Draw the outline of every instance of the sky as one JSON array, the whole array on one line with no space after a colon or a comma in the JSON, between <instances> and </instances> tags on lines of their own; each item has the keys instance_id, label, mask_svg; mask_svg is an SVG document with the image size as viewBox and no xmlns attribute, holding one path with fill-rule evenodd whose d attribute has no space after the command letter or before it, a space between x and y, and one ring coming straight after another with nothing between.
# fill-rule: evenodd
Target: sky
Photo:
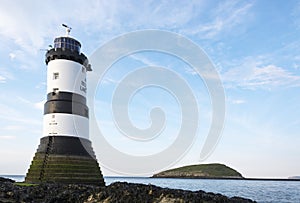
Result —
<instances>
[{"instance_id":1,"label":"sky","mask_svg":"<svg viewBox=\"0 0 300 203\"><path fill-rule=\"evenodd\" d=\"M177 74L188 83L196 99L199 110L198 130L192 144L181 157L167 167L173 167L201 163L223 163L238 170L246 177L286 178L290 176L300 175L300 107L300 1L243 1L234 0L226 1L135 1L95 1L7 1L3 0L0 6L0 168L0 174L26 174L42 135L43 106L46 95L46 68L44 55L49 45L53 43L54 38L64 34L62 22L72 27L71 35L82 43L82 52L89 57L105 44L117 37L134 31L145 30L169 31L188 39L200 47L211 61L218 73L224 88L225 98L225 120L221 137L209 157L204 160L198 159L210 126L213 111L210 95L203 79L186 63L174 55L152 51L136 52L116 61L99 82L97 91L94 97L95 113L98 125L107 141L118 150L132 156L149 156L157 154L171 146L175 139L179 129L181 116L180 100L161 87L153 86L139 89L131 99L128 108L129 120L140 129L146 129L151 123L149 112L155 107L163 109L166 118L162 133L150 140L141 142L124 136L116 125L112 111L113 95L121 81L132 72L150 66L163 67ZM114 170L102 163L103 154L99 154L101 145L95 139L95 134L91 139L104 175L115 175L122 171ZM126 165L126 160L120 164Z\"/></svg>"}]
</instances>

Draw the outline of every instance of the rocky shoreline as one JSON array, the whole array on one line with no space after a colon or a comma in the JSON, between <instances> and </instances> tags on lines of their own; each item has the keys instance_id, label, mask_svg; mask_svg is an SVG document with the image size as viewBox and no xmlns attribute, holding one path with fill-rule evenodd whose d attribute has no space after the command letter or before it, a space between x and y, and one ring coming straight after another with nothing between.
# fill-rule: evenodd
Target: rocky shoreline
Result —
<instances>
[{"instance_id":1,"label":"rocky shoreline","mask_svg":"<svg viewBox=\"0 0 300 203\"><path fill-rule=\"evenodd\" d=\"M40 203L38 202L48 203L65 202L80 203L84 202L89 203L101 202L105 203L112 202L126 202L130 203L139 202L162 202L166 203L185 202L203 202L207 203L220 202L224 203L229 202L238 203L255 202L251 200L238 197L234 197L230 198L220 194L208 193L200 190L198 191L190 191L175 189L163 188L152 185L137 184L122 182L115 182L108 186L103 187L88 185L45 183L34 186L23 186L16 184L11 179L0 178L0 202L7 203L23 202L34 203Z\"/></svg>"}]
</instances>

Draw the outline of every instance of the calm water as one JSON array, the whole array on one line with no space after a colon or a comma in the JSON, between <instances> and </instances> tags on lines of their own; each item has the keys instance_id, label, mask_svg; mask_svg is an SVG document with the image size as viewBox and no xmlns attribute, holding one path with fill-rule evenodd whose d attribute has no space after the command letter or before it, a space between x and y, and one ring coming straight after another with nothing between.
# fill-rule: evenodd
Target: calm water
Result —
<instances>
[{"instance_id":1,"label":"calm water","mask_svg":"<svg viewBox=\"0 0 300 203\"><path fill-rule=\"evenodd\" d=\"M158 185L156 186L165 187L178 189L193 190L191 191L203 190L207 192L220 193L230 197L234 196L238 196L252 199L261 202L283 203L287 202L300 203L300 181L271 181L237 180L218 180L196 179L176 179L154 178L130 177L105 177L106 186L116 181ZM17 181L23 181L25 176L15 176L3 175L1 176L13 179Z\"/></svg>"}]
</instances>

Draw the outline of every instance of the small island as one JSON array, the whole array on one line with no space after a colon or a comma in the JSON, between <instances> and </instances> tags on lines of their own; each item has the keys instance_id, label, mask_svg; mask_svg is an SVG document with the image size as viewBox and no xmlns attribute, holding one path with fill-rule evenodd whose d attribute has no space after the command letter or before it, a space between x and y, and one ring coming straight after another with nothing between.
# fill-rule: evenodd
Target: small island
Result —
<instances>
[{"instance_id":1,"label":"small island","mask_svg":"<svg viewBox=\"0 0 300 203\"><path fill-rule=\"evenodd\" d=\"M243 179L244 177L237 171L223 164L215 163L211 164L204 164L185 166L173 169L172 169L158 173L152 176L154 178L193 178L214 179Z\"/></svg>"}]
</instances>

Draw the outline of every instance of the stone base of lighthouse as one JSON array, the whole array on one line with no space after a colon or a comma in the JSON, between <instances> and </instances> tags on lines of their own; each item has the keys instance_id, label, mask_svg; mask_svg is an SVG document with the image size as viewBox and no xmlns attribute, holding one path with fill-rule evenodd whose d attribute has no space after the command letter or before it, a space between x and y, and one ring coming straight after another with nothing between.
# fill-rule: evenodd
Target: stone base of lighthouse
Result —
<instances>
[{"instance_id":1,"label":"stone base of lighthouse","mask_svg":"<svg viewBox=\"0 0 300 203\"><path fill-rule=\"evenodd\" d=\"M41 138L40 143L25 178L25 182L30 183L53 182L71 184L90 184L104 186L105 184L100 168L90 142L89 140L83 138L66 136L49 136Z\"/></svg>"}]
</instances>

